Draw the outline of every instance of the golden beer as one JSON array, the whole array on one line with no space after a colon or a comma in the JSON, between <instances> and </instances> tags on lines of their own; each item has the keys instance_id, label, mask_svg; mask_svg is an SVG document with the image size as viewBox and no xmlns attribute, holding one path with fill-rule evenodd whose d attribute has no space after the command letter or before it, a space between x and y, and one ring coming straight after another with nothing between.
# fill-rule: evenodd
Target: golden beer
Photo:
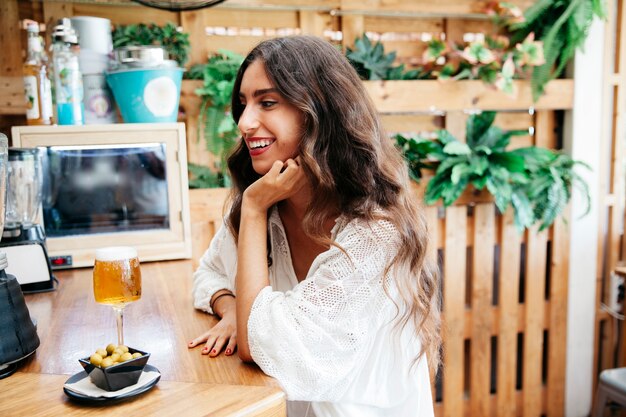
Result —
<instances>
[{"instance_id":1,"label":"golden beer","mask_svg":"<svg viewBox=\"0 0 626 417\"><path fill-rule=\"evenodd\" d=\"M94 294L96 302L109 305L122 307L128 303L138 300L141 296L141 278L140 263L135 249L124 247L113 247L97 250L93 273Z\"/></svg>"}]
</instances>

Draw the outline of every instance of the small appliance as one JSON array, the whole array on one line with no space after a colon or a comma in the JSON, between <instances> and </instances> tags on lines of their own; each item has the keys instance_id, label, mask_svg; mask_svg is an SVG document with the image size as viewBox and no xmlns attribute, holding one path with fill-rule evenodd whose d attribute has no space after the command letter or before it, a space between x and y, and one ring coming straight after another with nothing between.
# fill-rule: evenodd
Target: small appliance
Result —
<instances>
[{"instance_id":1,"label":"small appliance","mask_svg":"<svg viewBox=\"0 0 626 417\"><path fill-rule=\"evenodd\" d=\"M0 248L6 255L8 262L7 273L16 276L23 292L36 292L54 289L52 271L46 248L46 239L43 227L36 222L42 196L41 160L38 149L10 148L8 152L6 199L6 216Z\"/></svg>"},{"instance_id":2,"label":"small appliance","mask_svg":"<svg viewBox=\"0 0 626 417\"><path fill-rule=\"evenodd\" d=\"M24 297L16 277L7 273L7 254L0 250L0 379L7 377L15 371L20 360L32 354L40 344L35 325L31 318L25 302ZM7 160L8 142L6 136L0 133L0 231L3 226L5 217L6 197Z\"/></svg>"}]
</instances>

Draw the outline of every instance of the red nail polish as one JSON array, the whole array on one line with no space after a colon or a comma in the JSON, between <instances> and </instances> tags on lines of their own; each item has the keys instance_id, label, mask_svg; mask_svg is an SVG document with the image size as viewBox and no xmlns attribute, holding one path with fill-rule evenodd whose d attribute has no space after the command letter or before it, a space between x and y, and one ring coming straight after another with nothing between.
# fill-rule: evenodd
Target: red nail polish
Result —
<instances>
[{"instance_id":1,"label":"red nail polish","mask_svg":"<svg viewBox=\"0 0 626 417\"><path fill-rule=\"evenodd\" d=\"M214 354L216 354L217 353L215 349L213 349L211 353Z\"/></svg>"},{"instance_id":2,"label":"red nail polish","mask_svg":"<svg viewBox=\"0 0 626 417\"><path fill-rule=\"evenodd\" d=\"M225 353L226 355L230 355L231 351L230 349L226 349Z\"/></svg>"}]
</instances>

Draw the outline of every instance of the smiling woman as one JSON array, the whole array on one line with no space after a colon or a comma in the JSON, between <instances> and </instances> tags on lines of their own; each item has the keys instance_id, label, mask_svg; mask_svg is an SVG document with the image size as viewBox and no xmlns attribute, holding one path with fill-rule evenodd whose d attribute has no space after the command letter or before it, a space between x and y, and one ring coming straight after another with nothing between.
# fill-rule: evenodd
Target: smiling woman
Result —
<instances>
[{"instance_id":1,"label":"smiling woman","mask_svg":"<svg viewBox=\"0 0 626 417\"><path fill-rule=\"evenodd\" d=\"M303 35L262 41L244 60L234 85L232 108L242 139L228 161L233 181L232 200L227 218L213 240L194 276L195 307L222 317L218 324L192 341L188 347L203 345L202 353L217 357L223 349L228 356L237 348L240 359L257 363L265 373L276 378L288 396L290 416L433 416L428 368L437 369L439 342L439 287L436 269L427 257L428 236L422 210L416 207L408 186L408 171L403 159L381 128L378 115L354 69L340 52L324 40Z\"/></svg>"}]
</instances>

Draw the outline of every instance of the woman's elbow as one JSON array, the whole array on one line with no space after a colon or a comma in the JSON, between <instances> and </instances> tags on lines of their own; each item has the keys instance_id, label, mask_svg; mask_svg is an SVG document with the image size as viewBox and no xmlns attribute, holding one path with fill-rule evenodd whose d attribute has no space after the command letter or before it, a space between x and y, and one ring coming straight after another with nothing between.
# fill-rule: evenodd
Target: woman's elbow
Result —
<instances>
[{"instance_id":1,"label":"woman's elbow","mask_svg":"<svg viewBox=\"0 0 626 417\"><path fill-rule=\"evenodd\" d=\"M238 357L244 362L249 363L254 362L254 361L248 349L238 349Z\"/></svg>"}]
</instances>

